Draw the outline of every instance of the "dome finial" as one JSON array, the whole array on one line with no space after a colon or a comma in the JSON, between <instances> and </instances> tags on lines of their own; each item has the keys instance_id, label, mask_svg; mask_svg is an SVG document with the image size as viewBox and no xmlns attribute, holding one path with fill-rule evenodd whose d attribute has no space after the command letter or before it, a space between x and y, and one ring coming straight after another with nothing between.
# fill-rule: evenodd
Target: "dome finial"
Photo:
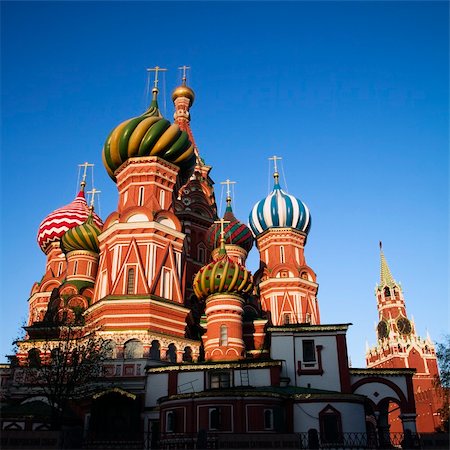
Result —
<instances>
[{"instance_id":1,"label":"dome finial","mask_svg":"<svg viewBox=\"0 0 450 450\"><path fill-rule=\"evenodd\" d=\"M94 167L94 164L93 164L86 162L82 164L79 164L79 168L83 167L84 168L80 185L80 189L83 193L86 185L86 181L87 171L88 167Z\"/></svg>"},{"instance_id":2,"label":"dome finial","mask_svg":"<svg viewBox=\"0 0 450 450\"><path fill-rule=\"evenodd\" d=\"M236 182L228 179L226 181L222 182L220 182L220 184L225 185L227 185L226 198L226 202L227 206L226 207L226 211L231 211L231 200L232 202L231 191L230 186L236 184Z\"/></svg>"},{"instance_id":3,"label":"dome finial","mask_svg":"<svg viewBox=\"0 0 450 450\"><path fill-rule=\"evenodd\" d=\"M152 90L152 102L151 106L155 105L157 101L157 94L159 93L158 86L159 79L158 78L158 73L167 71L167 69L159 67L160 66L156 66L153 68L147 68L147 72L155 72L154 86Z\"/></svg>"},{"instance_id":4,"label":"dome finial","mask_svg":"<svg viewBox=\"0 0 450 450\"><path fill-rule=\"evenodd\" d=\"M221 219L214 222L216 224L220 224L220 249L218 255L219 257L224 256L226 256L225 242L225 238L224 225L230 223L230 221L224 220L222 217Z\"/></svg>"},{"instance_id":5,"label":"dome finial","mask_svg":"<svg viewBox=\"0 0 450 450\"><path fill-rule=\"evenodd\" d=\"M89 208L92 212L94 209L94 205L95 195L101 193L101 191L96 189L93 186L92 190L86 193L91 195L91 199L89 204Z\"/></svg>"},{"instance_id":6,"label":"dome finial","mask_svg":"<svg viewBox=\"0 0 450 450\"><path fill-rule=\"evenodd\" d=\"M278 157L274 155L275 156L271 157L267 158L274 161L274 172L273 176L274 178L274 182L275 186L278 186L279 184L279 175L277 165L277 160L282 160L282 157Z\"/></svg>"},{"instance_id":7,"label":"dome finial","mask_svg":"<svg viewBox=\"0 0 450 450\"><path fill-rule=\"evenodd\" d=\"M189 68L190 70L190 66L183 65L177 69L182 70L182 86L186 86L187 77L186 76L186 72Z\"/></svg>"}]
</instances>

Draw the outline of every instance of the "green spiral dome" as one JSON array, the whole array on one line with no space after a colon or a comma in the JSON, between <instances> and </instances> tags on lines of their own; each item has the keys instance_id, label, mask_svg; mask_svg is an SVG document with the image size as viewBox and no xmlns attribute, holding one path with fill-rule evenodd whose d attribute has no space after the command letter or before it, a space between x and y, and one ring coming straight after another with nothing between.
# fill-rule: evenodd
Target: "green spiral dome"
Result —
<instances>
[{"instance_id":1,"label":"green spiral dome","mask_svg":"<svg viewBox=\"0 0 450 450\"><path fill-rule=\"evenodd\" d=\"M127 159L135 157L157 156L178 166L182 169L191 169L195 163L194 147L185 131L181 131L177 124L172 124L166 119L161 116L154 91L154 97L149 109L140 116L126 120L113 129L109 135L103 147L102 157L103 163L110 177L116 182L114 173Z\"/></svg>"},{"instance_id":2,"label":"green spiral dome","mask_svg":"<svg viewBox=\"0 0 450 450\"><path fill-rule=\"evenodd\" d=\"M221 248L218 259L201 268L194 278L193 287L197 298L202 299L207 297L212 294L225 293L245 294L251 291L253 287L252 277L250 273L240 264L231 260L227 255L224 248Z\"/></svg>"},{"instance_id":3,"label":"green spiral dome","mask_svg":"<svg viewBox=\"0 0 450 450\"><path fill-rule=\"evenodd\" d=\"M77 250L84 250L99 253L99 244L98 237L101 231L94 222L92 215L92 213L85 222L80 225L70 229L61 237L61 248L65 254Z\"/></svg>"}]
</instances>

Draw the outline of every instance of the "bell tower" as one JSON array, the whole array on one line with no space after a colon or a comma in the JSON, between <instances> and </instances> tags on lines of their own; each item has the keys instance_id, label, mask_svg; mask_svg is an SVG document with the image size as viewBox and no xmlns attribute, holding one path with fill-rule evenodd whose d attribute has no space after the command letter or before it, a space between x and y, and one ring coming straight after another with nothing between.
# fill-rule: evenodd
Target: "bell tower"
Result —
<instances>
[{"instance_id":1,"label":"bell tower","mask_svg":"<svg viewBox=\"0 0 450 450\"><path fill-rule=\"evenodd\" d=\"M429 335L425 339L418 336L414 320L408 317L403 291L401 284L394 279L388 265L380 241L380 280L375 289L375 295L377 300L378 320L376 328L377 343L374 347L366 349L366 364L368 368L409 368L417 370L413 380L417 414L417 427L419 432L434 432L436 427L440 425L434 415L441 405L439 397L439 391L436 387L436 381L439 377L438 368L434 345ZM392 418L391 431L397 431L396 424Z\"/></svg>"}]
</instances>

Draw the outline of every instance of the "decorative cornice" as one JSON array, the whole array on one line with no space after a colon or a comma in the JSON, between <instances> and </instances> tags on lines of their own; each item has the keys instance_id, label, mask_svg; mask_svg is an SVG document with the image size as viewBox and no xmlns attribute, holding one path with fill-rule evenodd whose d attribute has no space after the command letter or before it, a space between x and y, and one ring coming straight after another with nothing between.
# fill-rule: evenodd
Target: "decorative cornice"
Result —
<instances>
[{"instance_id":1,"label":"decorative cornice","mask_svg":"<svg viewBox=\"0 0 450 450\"><path fill-rule=\"evenodd\" d=\"M209 363L193 364L179 364L162 367L147 367L146 370L147 374L154 373L159 373L177 371L177 372L184 371L198 371L216 369L245 369L260 368L281 366L282 361L278 360L273 361L247 361L245 362L241 361L222 363L218 362L218 363L213 362Z\"/></svg>"},{"instance_id":2,"label":"decorative cornice","mask_svg":"<svg viewBox=\"0 0 450 450\"><path fill-rule=\"evenodd\" d=\"M358 376L398 376L413 375L416 373L416 369L398 368L400 369L375 369L353 368L349 369L351 375Z\"/></svg>"},{"instance_id":3,"label":"decorative cornice","mask_svg":"<svg viewBox=\"0 0 450 450\"><path fill-rule=\"evenodd\" d=\"M354 324L350 323L345 324L320 325L302 324L296 324L288 325L272 326L267 329L267 331L272 333L283 332L320 332L343 331L347 331L348 327Z\"/></svg>"}]
</instances>

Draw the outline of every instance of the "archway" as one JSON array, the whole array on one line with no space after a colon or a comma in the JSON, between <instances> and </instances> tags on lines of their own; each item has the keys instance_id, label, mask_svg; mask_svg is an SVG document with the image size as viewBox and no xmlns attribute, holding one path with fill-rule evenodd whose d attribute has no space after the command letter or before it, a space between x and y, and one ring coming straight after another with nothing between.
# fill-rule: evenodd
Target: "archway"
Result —
<instances>
[{"instance_id":1,"label":"archway","mask_svg":"<svg viewBox=\"0 0 450 450\"><path fill-rule=\"evenodd\" d=\"M112 441L137 440L142 439L142 426L140 416L140 404L136 396L120 389L116 388L96 395L91 406L91 414L88 433L89 440L99 441L106 440Z\"/></svg>"}]
</instances>

